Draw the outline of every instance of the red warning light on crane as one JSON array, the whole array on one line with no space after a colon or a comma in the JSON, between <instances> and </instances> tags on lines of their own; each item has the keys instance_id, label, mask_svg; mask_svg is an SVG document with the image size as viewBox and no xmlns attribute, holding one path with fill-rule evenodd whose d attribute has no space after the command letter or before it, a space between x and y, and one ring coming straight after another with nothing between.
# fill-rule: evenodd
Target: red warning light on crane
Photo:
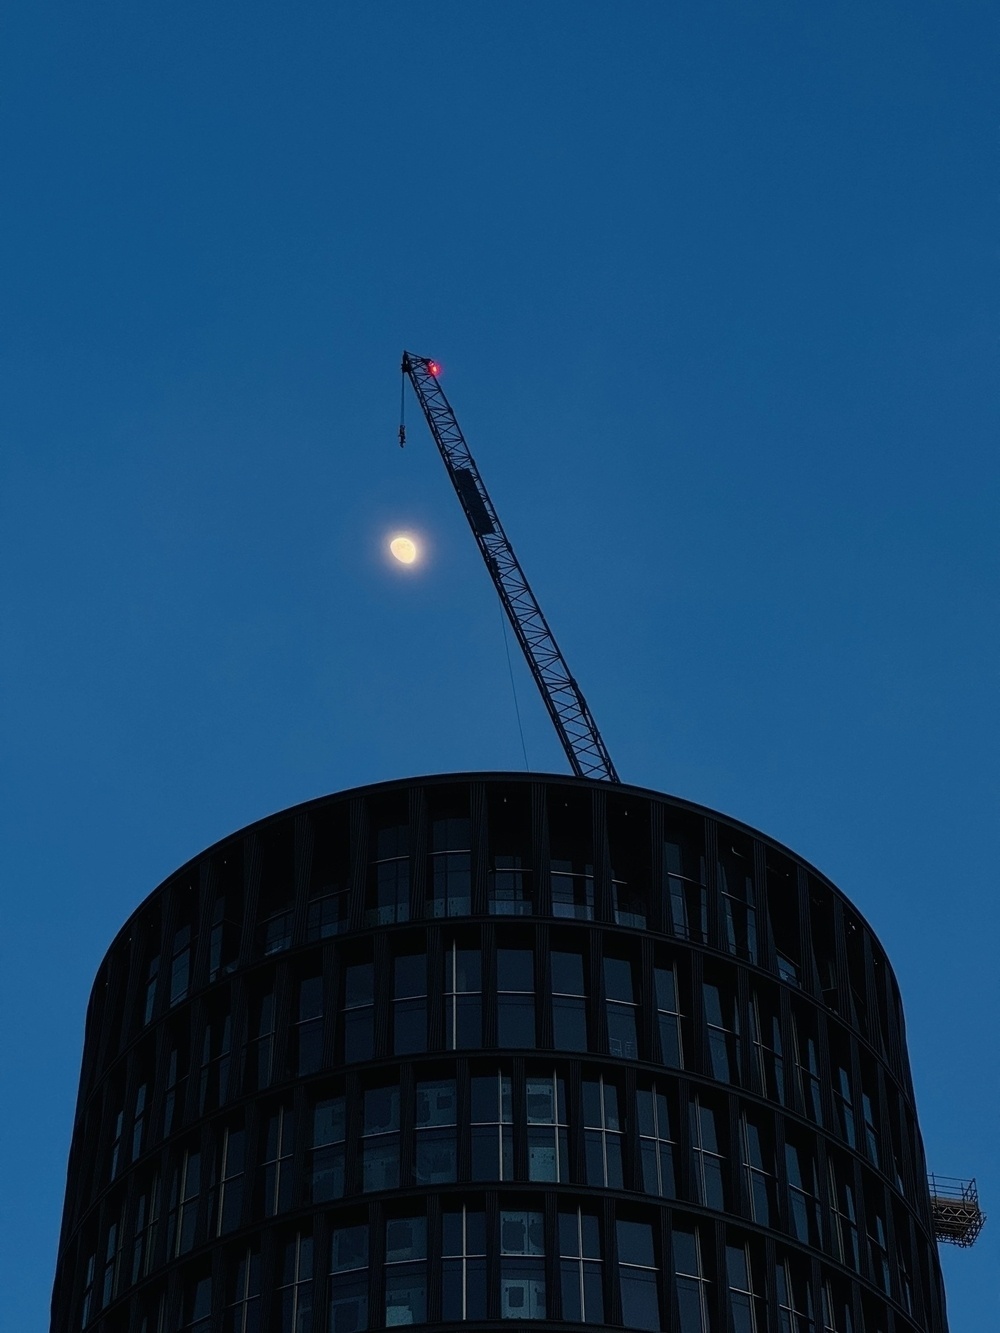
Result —
<instances>
[{"instance_id":1,"label":"red warning light on crane","mask_svg":"<svg viewBox=\"0 0 1000 1333\"><path fill-rule=\"evenodd\" d=\"M435 361L431 360L427 362L427 369L430 374L435 377L438 377L441 369L440 364Z\"/></svg>"}]
</instances>

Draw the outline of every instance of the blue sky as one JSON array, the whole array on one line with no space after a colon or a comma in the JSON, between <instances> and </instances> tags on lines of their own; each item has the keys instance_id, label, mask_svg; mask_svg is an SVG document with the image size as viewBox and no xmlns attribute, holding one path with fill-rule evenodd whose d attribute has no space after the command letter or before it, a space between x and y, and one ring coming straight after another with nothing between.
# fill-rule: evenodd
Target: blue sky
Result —
<instances>
[{"instance_id":1,"label":"blue sky","mask_svg":"<svg viewBox=\"0 0 1000 1333\"><path fill-rule=\"evenodd\" d=\"M942 1174L975 1174L995 1218L972 1253L944 1252L952 1333L976 1333L997 1323L998 1224L997 741L997 19L986 2L508 4L105 4L9 3L0 22L1 320L0 501L4 1057L0 1274L10 1329L45 1329L88 986L126 914L173 868L227 832L299 800L365 782L423 772L522 766L496 598L413 403L408 450L395 447L401 348L435 356L494 499L625 779L703 802L758 826L815 862L855 900L885 943L904 991L914 1075L930 1164ZM563 760L522 663L514 667L531 767L561 772ZM424 532L430 555L413 578L389 569L382 544L397 526Z\"/></svg>"}]
</instances>

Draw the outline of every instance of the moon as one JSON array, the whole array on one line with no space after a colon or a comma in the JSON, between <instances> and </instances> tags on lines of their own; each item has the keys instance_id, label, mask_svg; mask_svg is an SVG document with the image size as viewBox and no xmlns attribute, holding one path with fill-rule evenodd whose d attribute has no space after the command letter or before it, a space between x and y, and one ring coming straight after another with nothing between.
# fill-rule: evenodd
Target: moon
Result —
<instances>
[{"instance_id":1,"label":"moon","mask_svg":"<svg viewBox=\"0 0 1000 1333\"><path fill-rule=\"evenodd\" d=\"M401 534L394 537L389 543L389 549L394 558L401 563L407 565L413 564L416 560L418 555L418 549L415 542L411 538Z\"/></svg>"}]
</instances>

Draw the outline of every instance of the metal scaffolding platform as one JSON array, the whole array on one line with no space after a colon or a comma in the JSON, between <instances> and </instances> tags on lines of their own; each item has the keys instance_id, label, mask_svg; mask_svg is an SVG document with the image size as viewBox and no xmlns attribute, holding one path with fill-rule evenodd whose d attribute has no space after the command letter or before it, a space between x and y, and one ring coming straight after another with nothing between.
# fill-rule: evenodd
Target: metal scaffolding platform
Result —
<instances>
[{"instance_id":1,"label":"metal scaffolding platform","mask_svg":"<svg viewBox=\"0 0 1000 1333\"><path fill-rule=\"evenodd\" d=\"M978 1193L975 1179L966 1180L929 1174L928 1180L935 1234L938 1241L956 1245L966 1248L974 1244L981 1231L986 1219L979 1206Z\"/></svg>"}]
</instances>

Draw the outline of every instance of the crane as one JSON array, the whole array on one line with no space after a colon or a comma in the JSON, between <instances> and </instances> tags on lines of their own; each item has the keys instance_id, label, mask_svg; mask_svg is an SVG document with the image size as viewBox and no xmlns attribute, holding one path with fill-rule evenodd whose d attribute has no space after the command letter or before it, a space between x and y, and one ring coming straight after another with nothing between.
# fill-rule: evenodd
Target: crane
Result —
<instances>
[{"instance_id":1,"label":"crane","mask_svg":"<svg viewBox=\"0 0 1000 1333\"><path fill-rule=\"evenodd\" d=\"M574 773L578 776L618 783L618 775L585 699L562 654L501 523L455 415L439 382L440 366L434 360L404 351L401 370L411 383L485 563ZM405 428L400 424L399 445L405 444Z\"/></svg>"}]
</instances>

